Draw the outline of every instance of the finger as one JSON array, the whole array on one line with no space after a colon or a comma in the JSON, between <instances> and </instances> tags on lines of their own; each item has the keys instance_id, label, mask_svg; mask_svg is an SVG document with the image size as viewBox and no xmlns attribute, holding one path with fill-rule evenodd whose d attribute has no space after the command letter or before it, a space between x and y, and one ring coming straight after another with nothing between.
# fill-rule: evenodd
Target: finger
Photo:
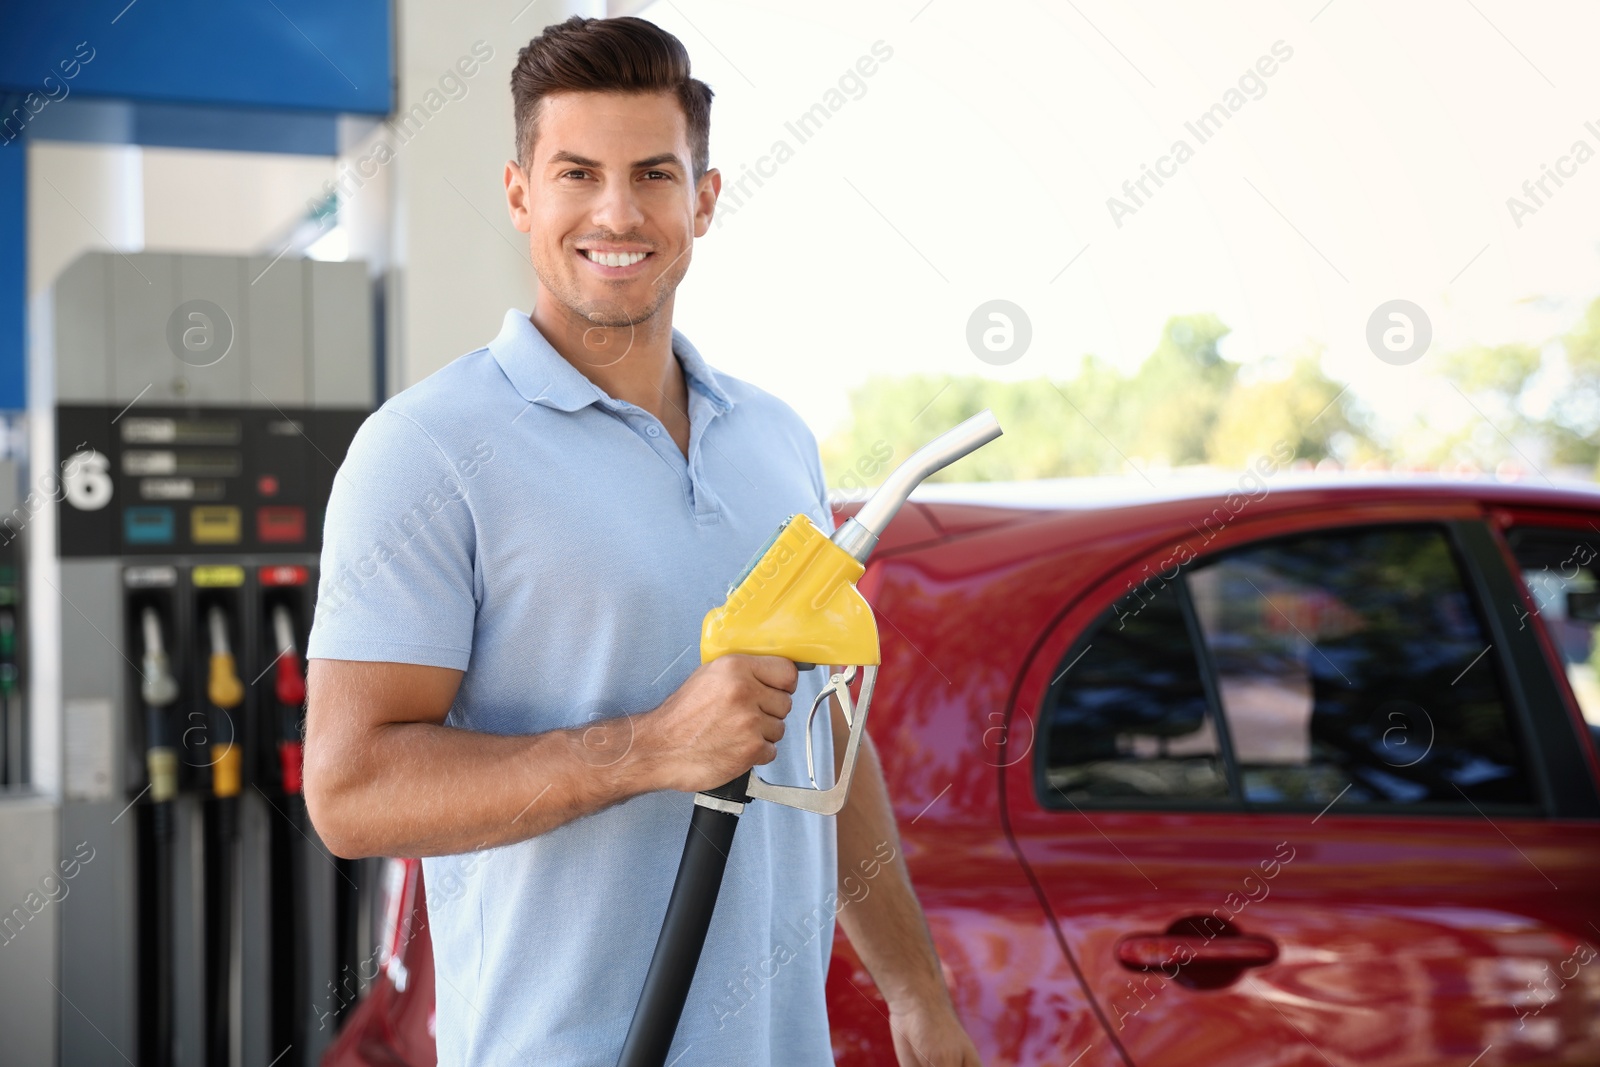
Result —
<instances>
[{"instance_id":1,"label":"finger","mask_svg":"<svg viewBox=\"0 0 1600 1067\"><path fill-rule=\"evenodd\" d=\"M752 656L755 661L754 676L766 685L792 693L797 689L798 669L793 662L782 657L769 655Z\"/></svg>"},{"instance_id":2,"label":"finger","mask_svg":"<svg viewBox=\"0 0 1600 1067\"><path fill-rule=\"evenodd\" d=\"M767 715L780 719L785 718L792 708L792 701L788 693L778 689L766 688L757 699L757 707Z\"/></svg>"},{"instance_id":3,"label":"finger","mask_svg":"<svg viewBox=\"0 0 1600 1067\"><path fill-rule=\"evenodd\" d=\"M760 730L766 741L773 743L780 741L784 735L786 728L784 720L780 718L771 716L763 716Z\"/></svg>"}]
</instances>

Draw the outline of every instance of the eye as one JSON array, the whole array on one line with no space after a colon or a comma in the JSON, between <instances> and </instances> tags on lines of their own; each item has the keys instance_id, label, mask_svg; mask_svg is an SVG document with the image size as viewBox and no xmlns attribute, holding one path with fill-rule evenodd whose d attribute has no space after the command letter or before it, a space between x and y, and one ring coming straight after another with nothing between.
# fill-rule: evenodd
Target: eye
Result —
<instances>
[{"instance_id":1,"label":"eye","mask_svg":"<svg viewBox=\"0 0 1600 1067\"><path fill-rule=\"evenodd\" d=\"M659 175L664 178L671 180L673 176L671 173L659 170L653 170L646 173L647 177L651 175Z\"/></svg>"},{"instance_id":2,"label":"eye","mask_svg":"<svg viewBox=\"0 0 1600 1067\"><path fill-rule=\"evenodd\" d=\"M580 169L573 169L562 173L560 177L564 178L574 174L587 174L587 171Z\"/></svg>"}]
</instances>

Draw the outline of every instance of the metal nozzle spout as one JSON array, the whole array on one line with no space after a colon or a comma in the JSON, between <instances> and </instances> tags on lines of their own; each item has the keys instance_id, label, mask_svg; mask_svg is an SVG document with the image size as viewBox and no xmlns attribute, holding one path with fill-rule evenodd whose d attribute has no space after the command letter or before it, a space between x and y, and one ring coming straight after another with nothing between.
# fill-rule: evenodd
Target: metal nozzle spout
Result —
<instances>
[{"instance_id":1,"label":"metal nozzle spout","mask_svg":"<svg viewBox=\"0 0 1600 1067\"><path fill-rule=\"evenodd\" d=\"M915 488L930 475L999 437L1003 431L991 410L986 409L949 430L920 448L895 469L853 517L835 531L832 541L863 565L884 531Z\"/></svg>"}]
</instances>

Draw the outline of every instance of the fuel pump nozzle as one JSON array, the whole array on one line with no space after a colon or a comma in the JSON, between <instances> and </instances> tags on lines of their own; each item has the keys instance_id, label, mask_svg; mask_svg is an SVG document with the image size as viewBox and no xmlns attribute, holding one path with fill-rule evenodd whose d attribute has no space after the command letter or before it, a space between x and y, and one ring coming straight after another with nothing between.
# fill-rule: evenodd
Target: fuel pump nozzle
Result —
<instances>
[{"instance_id":1,"label":"fuel pump nozzle","mask_svg":"<svg viewBox=\"0 0 1600 1067\"><path fill-rule=\"evenodd\" d=\"M176 701L179 689L165 651L159 614L153 606L145 606L141 612L141 628L144 646L142 660L143 665L140 687L141 698L146 707L146 758L152 801L158 803L172 800L177 795L178 773L178 756L170 737L170 726L164 709Z\"/></svg>"},{"instance_id":2,"label":"fuel pump nozzle","mask_svg":"<svg viewBox=\"0 0 1600 1067\"><path fill-rule=\"evenodd\" d=\"M678 874L618 1067L660 1067L666 1060L709 927L738 820L749 800L761 799L825 815L837 814L845 804L881 659L873 612L856 587L870 553L913 489L933 473L1002 435L994 414L986 409L931 441L896 468L862 508L827 539L803 512L790 517L755 555L730 588L725 602L705 615L701 636L702 663L730 653L781 655L806 670L817 664L840 665L811 707L807 721L807 765L812 787L771 784L751 770L721 787L697 794ZM829 789L817 789L810 723L831 695L837 697L850 732L837 780ZM852 704L848 688L859 670L862 676L858 701Z\"/></svg>"},{"instance_id":3,"label":"fuel pump nozzle","mask_svg":"<svg viewBox=\"0 0 1600 1067\"><path fill-rule=\"evenodd\" d=\"M145 746L150 798L150 852L139 860L149 873L151 892L148 907L150 926L144 934L150 955L149 971L154 987L150 994L150 1045L156 1062L172 1062L174 1015L174 941L173 809L178 790L178 754L173 742L169 708L177 699L180 691L164 647L160 614L153 605L142 607L139 617L143 646L140 694L145 716Z\"/></svg>"},{"instance_id":4,"label":"fuel pump nozzle","mask_svg":"<svg viewBox=\"0 0 1600 1067\"><path fill-rule=\"evenodd\" d=\"M288 607L280 603L272 608L272 622L277 655L275 661L274 695L280 706L281 728L277 747L284 792L290 795L300 794L302 785L303 750L299 729L299 710L306 700L306 685L303 666L297 647L292 616Z\"/></svg>"},{"instance_id":5,"label":"fuel pump nozzle","mask_svg":"<svg viewBox=\"0 0 1600 1067\"><path fill-rule=\"evenodd\" d=\"M212 803L207 809L208 837L205 856L204 919L206 929L204 966L207 998L205 1033L208 1063L230 1063L234 982L231 963L236 939L233 914L239 795L242 787L242 752L237 742L238 726L231 714L244 703L245 689L237 674L236 661L231 648L227 612L220 604L212 603L206 613L210 649L206 691L212 710L210 732Z\"/></svg>"},{"instance_id":6,"label":"fuel pump nozzle","mask_svg":"<svg viewBox=\"0 0 1600 1067\"><path fill-rule=\"evenodd\" d=\"M703 663L732 652L783 655L806 669L816 663L841 664L814 701L807 716L806 747L809 787L772 784L751 771L743 787L748 796L827 815L836 814L845 803L880 664L878 635L871 609L855 586L869 555L914 488L932 474L1000 436L1003 430L987 408L920 448L895 469L859 511L826 540L803 512L788 519L730 589L726 603L706 614L701 643ZM850 732L837 780L830 789L817 788L811 724L830 697L836 697ZM859 672L862 678L859 699L853 704L848 687ZM742 803L720 789L703 795Z\"/></svg>"},{"instance_id":7,"label":"fuel pump nozzle","mask_svg":"<svg viewBox=\"0 0 1600 1067\"><path fill-rule=\"evenodd\" d=\"M236 728L227 714L242 704L245 691L236 671L236 662L230 646L226 613L220 606L212 605L207 612L210 646L207 698L222 715L228 727L225 732L218 728L223 723L214 723L211 737L213 792L217 798L235 797L240 793L242 756L235 741Z\"/></svg>"}]
</instances>

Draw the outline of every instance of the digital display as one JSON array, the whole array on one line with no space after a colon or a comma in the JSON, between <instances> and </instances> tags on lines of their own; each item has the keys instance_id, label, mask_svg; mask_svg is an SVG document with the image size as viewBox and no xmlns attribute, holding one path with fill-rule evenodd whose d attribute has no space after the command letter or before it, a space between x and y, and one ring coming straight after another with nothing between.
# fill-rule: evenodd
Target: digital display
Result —
<instances>
[{"instance_id":1,"label":"digital display","mask_svg":"<svg viewBox=\"0 0 1600 1067\"><path fill-rule=\"evenodd\" d=\"M172 475L188 475L235 476L241 472L241 455L236 451L224 451L129 450L123 454L123 469L126 474L151 476Z\"/></svg>"},{"instance_id":2,"label":"digital display","mask_svg":"<svg viewBox=\"0 0 1600 1067\"><path fill-rule=\"evenodd\" d=\"M143 416L129 416L122 420L121 436L122 442L134 444L178 444L208 445L238 444L241 439L241 424L236 419L189 419Z\"/></svg>"}]
</instances>

